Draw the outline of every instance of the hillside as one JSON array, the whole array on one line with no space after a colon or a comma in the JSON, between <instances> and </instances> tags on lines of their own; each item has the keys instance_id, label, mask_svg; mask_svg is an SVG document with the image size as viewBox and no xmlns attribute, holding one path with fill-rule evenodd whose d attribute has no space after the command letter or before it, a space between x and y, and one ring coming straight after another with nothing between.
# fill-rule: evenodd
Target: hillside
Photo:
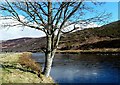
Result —
<instances>
[{"instance_id":1,"label":"hillside","mask_svg":"<svg viewBox=\"0 0 120 85\"><path fill-rule=\"evenodd\" d=\"M22 38L10 40L2 42L2 51L5 52L18 52L31 51L40 51L41 48L45 47L45 38L43 37L41 38Z\"/></svg>"},{"instance_id":2,"label":"hillside","mask_svg":"<svg viewBox=\"0 0 120 85\"><path fill-rule=\"evenodd\" d=\"M73 33L67 34L63 36L61 42L60 42L62 46L61 45L61 49L66 49L64 50L71 49L81 49L82 46L82 50L83 48L84 50L83 45L92 44L93 44L94 47L94 48L98 48L94 46L94 44L99 43L97 42L101 42L101 45L104 44L102 41L106 41L112 43L113 45L116 43L119 45L120 45L119 43L118 43L119 42L120 34L120 21L116 21L118 22L115 22L105 25L101 27L95 28L91 28L78 31ZM116 39L116 42L113 43L111 41L111 40L115 40ZM116 46L112 46L110 48L114 47L113 48ZM117 42L117 39L119 41ZM119 47L120 47L120 46L117 46Z\"/></svg>"},{"instance_id":3,"label":"hillside","mask_svg":"<svg viewBox=\"0 0 120 85\"><path fill-rule=\"evenodd\" d=\"M73 49L75 50L82 49L105 48L120 48L120 21L115 21L117 22L113 22L103 26L95 28L91 28L77 31L72 33L66 34L61 37L61 40L59 44L59 50L68 50ZM46 42L45 37L40 37L42 38L24 38L16 39L5 41L2 43L2 51L5 52L9 52L16 51L14 52L19 51L17 52L24 51L33 51L31 52L41 51L40 49L45 47Z\"/></svg>"}]
</instances>

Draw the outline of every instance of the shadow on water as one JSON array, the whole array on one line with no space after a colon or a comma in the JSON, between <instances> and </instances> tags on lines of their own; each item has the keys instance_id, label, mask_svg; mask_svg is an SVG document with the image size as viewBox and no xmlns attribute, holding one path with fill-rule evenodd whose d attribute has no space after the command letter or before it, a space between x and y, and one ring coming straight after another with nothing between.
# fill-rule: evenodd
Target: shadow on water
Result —
<instances>
[{"instance_id":1,"label":"shadow on water","mask_svg":"<svg viewBox=\"0 0 120 85\"><path fill-rule=\"evenodd\" d=\"M91 54L56 54L53 64L52 68L51 75L56 82L59 83L120 83L120 55L111 55L113 54L108 55L104 54L99 55ZM44 54L40 53L35 53L34 52L33 57L37 62L44 63Z\"/></svg>"}]
</instances>

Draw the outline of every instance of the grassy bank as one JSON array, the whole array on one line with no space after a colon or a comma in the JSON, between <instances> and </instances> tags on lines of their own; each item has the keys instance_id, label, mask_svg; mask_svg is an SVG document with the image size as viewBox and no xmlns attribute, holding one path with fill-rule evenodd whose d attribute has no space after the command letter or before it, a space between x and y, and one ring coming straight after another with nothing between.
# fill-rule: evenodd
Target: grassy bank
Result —
<instances>
[{"instance_id":1,"label":"grassy bank","mask_svg":"<svg viewBox=\"0 0 120 85\"><path fill-rule=\"evenodd\" d=\"M108 48L104 48L102 49L97 49L83 50L57 50L57 53L91 53L89 54L94 53L120 53L120 48L110 48L106 49Z\"/></svg>"},{"instance_id":2,"label":"grassy bank","mask_svg":"<svg viewBox=\"0 0 120 85\"><path fill-rule=\"evenodd\" d=\"M54 82L51 77L47 78L43 75L40 72L39 75L38 77L38 72L36 71L41 70L35 62L35 61L28 57L29 55L30 57L31 53L3 53L1 54L0 55L0 84L5 83L51 83L53 85L54 83ZM29 62L29 63L27 62L28 60Z\"/></svg>"}]
</instances>

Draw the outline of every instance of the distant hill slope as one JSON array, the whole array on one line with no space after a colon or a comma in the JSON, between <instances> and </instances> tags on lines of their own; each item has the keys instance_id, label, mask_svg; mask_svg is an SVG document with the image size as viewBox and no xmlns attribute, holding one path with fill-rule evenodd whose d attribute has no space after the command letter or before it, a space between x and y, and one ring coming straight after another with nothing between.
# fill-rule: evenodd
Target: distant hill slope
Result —
<instances>
[{"instance_id":1,"label":"distant hill slope","mask_svg":"<svg viewBox=\"0 0 120 85\"><path fill-rule=\"evenodd\" d=\"M117 21L103 26L102 27L92 28L81 30L73 33L67 34L63 36L61 42L59 42L63 45L61 46L62 48L60 49L75 49L79 48L79 50L81 46L86 44L95 43L100 41L109 40L107 41L111 40L110 41L113 39L120 38L120 21Z\"/></svg>"},{"instance_id":2,"label":"distant hill slope","mask_svg":"<svg viewBox=\"0 0 120 85\"><path fill-rule=\"evenodd\" d=\"M45 42L46 42L44 37L40 38L22 38L10 40L2 42L2 51L5 52L18 52L31 51L40 51L41 48L45 47Z\"/></svg>"},{"instance_id":3,"label":"distant hill slope","mask_svg":"<svg viewBox=\"0 0 120 85\"><path fill-rule=\"evenodd\" d=\"M77 31L72 33L66 34L61 37L61 40L59 44L59 49L63 50L74 49L85 49L102 48L120 48L120 43L119 45L120 39L120 19L119 21L113 22L109 24L99 27L95 28L91 28ZM2 43L3 50L4 52L7 51L40 51L41 48L45 47L46 42L45 37L40 37L42 38L24 38L9 40Z\"/></svg>"}]
</instances>

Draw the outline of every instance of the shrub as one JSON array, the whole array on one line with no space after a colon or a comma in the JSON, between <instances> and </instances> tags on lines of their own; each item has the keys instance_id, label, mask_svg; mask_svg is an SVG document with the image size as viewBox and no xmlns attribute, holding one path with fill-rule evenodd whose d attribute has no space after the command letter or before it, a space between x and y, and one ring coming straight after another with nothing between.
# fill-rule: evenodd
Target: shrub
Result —
<instances>
[{"instance_id":1,"label":"shrub","mask_svg":"<svg viewBox=\"0 0 120 85\"><path fill-rule=\"evenodd\" d=\"M36 73L40 78L41 68L40 64L36 63L35 60L32 59L30 54L24 53L23 52L19 58L19 64L26 68L36 72L38 73Z\"/></svg>"}]
</instances>

